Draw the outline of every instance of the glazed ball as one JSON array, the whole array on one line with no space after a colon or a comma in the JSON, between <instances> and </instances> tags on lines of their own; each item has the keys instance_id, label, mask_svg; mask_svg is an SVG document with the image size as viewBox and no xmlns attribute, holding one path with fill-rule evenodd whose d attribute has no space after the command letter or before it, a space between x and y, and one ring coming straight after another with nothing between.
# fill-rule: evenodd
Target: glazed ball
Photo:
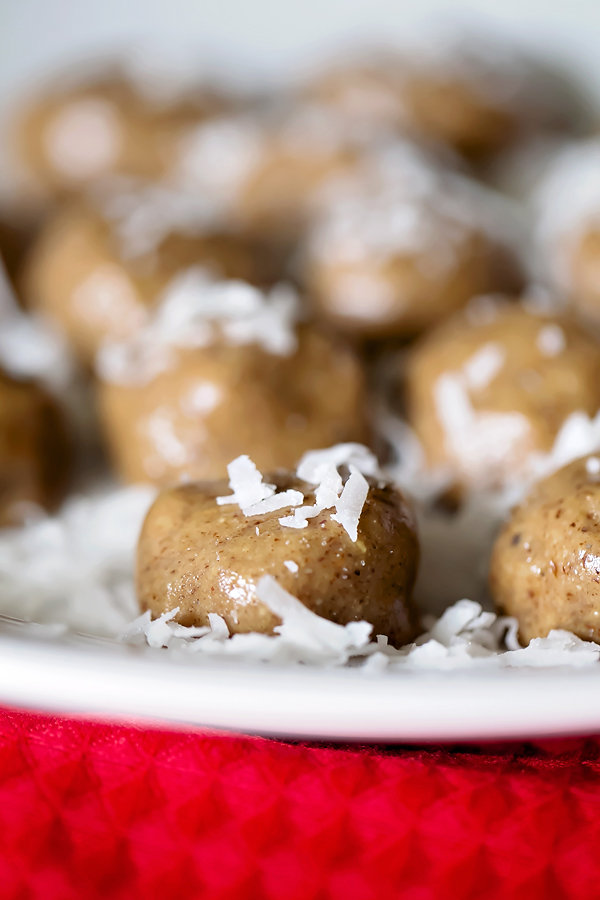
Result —
<instances>
[{"instance_id":1,"label":"glazed ball","mask_svg":"<svg viewBox=\"0 0 600 900\"><path fill-rule=\"evenodd\" d=\"M51 510L63 498L71 462L70 443L64 418L55 400L36 382L15 379L0 368L0 527L16 526L24 520L32 503Z\"/></svg>"},{"instance_id":2,"label":"glazed ball","mask_svg":"<svg viewBox=\"0 0 600 900\"><path fill-rule=\"evenodd\" d=\"M427 335L413 349L408 358L405 375L407 411L409 420L421 443L429 466L443 468L460 485L475 489L501 486L526 475L531 464L532 454L549 452L566 418L576 410L594 415L600 406L600 355L598 343L575 323L562 317L543 315L521 305L483 303L456 316Z\"/></svg>"},{"instance_id":3,"label":"glazed ball","mask_svg":"<svg viewBox=\"0 0 600 900\"><path fill-rule=\"evenodd\" d=\"M210 90L199 89L192 95L165 103L150 87L142 93L131 79L115 72L77 83L54 84L46 94L32 100L15 122L13 139L15 160L25 168L25 174L33 189L49 197L82 187L107 175L123 175L159 179L169 173L185 135L200 121L222 109L225 101Z\"/></svg>"},{"instance_id":4,"label":"glazed ball","mask_svg":"<svg viewBox=\"0 0 600 900\"><path fill-rule=\"evenodd\" d=\"M589 456L574 461L538 483L527 498L512 513L496 540L490 566L490 586L494 600L500 610L517 618L521 639L526 642L536 637L544 637L553 629L569 630L585 640L600 641L600 540L598 526L600 519L600 458Z\"/></svg>"},{"instance_id":5,"label":"glazed ball","mask_svg":"<svg viewBox=\"0 0 600 900\"><path fill-rule=\"evenodd\" d=\"M258 292L241 283L182 286L181 299L196 295L200 307L212 308L215 328L212 336L206 334L207 321L184 324L173 342L164 339L170 326L156 322L157 344L146 346L143 339L118 347L116 359L108 346L100 358L100 407L106 435L118 471L126 481L150 481L165 485L183 479L222 478L228 461L245 451L264 469L294 465L306 449L349 440L368 441L368 416L363 373L357 358L349 348L309 326L278 321L277 302L288 295L282 287L263 300ZM232 317L221 324L218 320L231 300ZM256 303L255 311L242 310L247 303ZM198 331L198 342L194 337L194 326Z\"/></svg>"},{"instance_id":6,"label":"glazed ball","mask_svg":"<svg viewBox=\"0 0 600 900\"><path fill-rule=\"evenodd\" d=\"M413 515L401 492L389 484L369 478L367 495L359 519L356 540L325 509L302 528L285 527L280 521L289 510L246 515L237 505L217 505L216 497L230 493L226 480L183 485L163 491L149 512L140 537L137 561L137 585L140 607L156 616L179 607L176 620L185 625L207 625L209 612L223 616L231 633L252 632L272 633L279 620L257 596L257 585L261 577L268 574L316 614L341 624L364 619L373 625L373 634L385 634L398 646L415 636L410 601L418 563L418 546ZM315 485L306 483L290 472L279 471L265 479L279 491L300 491L307 506L315 503Z\"/></svg>"},{"instance_id":7,"label":"glazed ball","mask_svg":"<svg viewBox=\"0 0 600 900\"><path fill-rule=\"evenodd\" d=\"M519 232L518 224L497 197L458 175L436 168L405 147L397 158L387 159L381 171L366 172L363 182L356 182L334 196L310 235L306 251L305 277L308 293L313 299L317 313L338 329L355 337L368 339L409 338L436 324L442 317L464 306L473 296L492 291L519 290L523 280L513 239Z\"/></svg>"},{"instance_id":8,"label":"glazed ball","mask_svg":"<svg viewBox=\"0 0 600 900\"><path fill-rule=\"evenodd\" d=\"M600 326L600 139L595 138L588 141L567 145L556 151L553 160L546 165L544 174L534 194L533 205L536 217L538 264L541 278L546 278L552 287L566 298L576 314L593 326Z\"/></svg>"},{"instance_id":9,"label":"glazed ball","mask_svg":"<svg viewBox=\"0 0 600 900\"><path fill-rule=\"evenodd\" d=\"M260 283L272 277L271 262L256 242L213 221L205 209L184 196L155 188L106 196L102 202L70 203L49 219L28 255L22 278L23 294L28 306L45 314L60 327L83 362L90 365L102 343L108 339L121 339L135 334L146 322L170 282L177 274L193 264L205 265L216 274Z\"/></svg>"}]
</instances>

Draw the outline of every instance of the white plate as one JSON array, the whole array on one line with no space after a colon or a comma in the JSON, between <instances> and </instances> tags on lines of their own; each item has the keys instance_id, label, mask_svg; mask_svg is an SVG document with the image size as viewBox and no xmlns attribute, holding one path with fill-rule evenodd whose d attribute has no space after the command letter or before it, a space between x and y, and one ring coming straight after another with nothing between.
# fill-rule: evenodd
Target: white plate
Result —
<instances>
[{"instance_id":1,"label":"white plate","mask_svg":"<svg viewBox=\"0 0 600 900\"><path fill-rule=\"evenodd\" d=\"M600 731L600 667L437 672L365 673L350 669L320 669L244 663L228 659L195 658L193 664L156 649L122 645L113 641L76 637L53 639L38 636L35 628L3 620L0 632L0 703L37 709L121 719L132 718L292 738L374 742L456 741L551 736Z\"/></svg>"}]
</instances>

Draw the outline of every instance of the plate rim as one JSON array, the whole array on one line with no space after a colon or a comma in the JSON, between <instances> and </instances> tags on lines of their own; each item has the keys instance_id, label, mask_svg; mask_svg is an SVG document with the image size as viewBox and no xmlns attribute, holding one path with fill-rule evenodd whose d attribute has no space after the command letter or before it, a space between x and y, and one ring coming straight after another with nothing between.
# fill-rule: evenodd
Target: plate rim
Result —
<instances>
[{"instance_id":1,"label":"plate rim","mask_svg":"<svg viewBox=\"0 0 600 900\"><path fill-rule=\"evenodd\" d=\"M162 727L230 731L285 739L374 743L414 743L528 739L600 732L600 670L596 664L574 667L463 668L447 670L419 669L367 672L351 667L314 667L216 657L190 657L143 646L135 646L89 637L46 638L42 634L25 636L6 626L0 632L0 702L8 706L82 717L141 722Z\"/></svg>"}]
</instances>

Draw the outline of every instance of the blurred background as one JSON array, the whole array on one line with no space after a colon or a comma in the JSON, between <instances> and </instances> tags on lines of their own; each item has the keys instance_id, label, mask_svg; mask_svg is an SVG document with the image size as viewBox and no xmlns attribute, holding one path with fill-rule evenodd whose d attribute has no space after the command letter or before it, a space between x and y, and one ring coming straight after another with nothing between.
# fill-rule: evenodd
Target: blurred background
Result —
<instances>
[{"instance_id":1,"label":"blurred background","mask_svg":"<svg viewBox=\"0 0 600 900\"><path fill-rule=\"evenodd\" d=\"M159 45L161 52L183 66L187 57L198 63L198 54L226 73L259 79L283 75L336 47L384 39L393 40L426 34L428 26L458 25L465 22L517 40L526 47L545 49L555 60L569 63L600 86L600 57L597 51L597 37L600 27L600 4L595 0L572 2L529 0L525 4L516 0L485 4L474 0L356 0L288 0L279 4L269 0L142 0L87 2L76 0L4 0L0 5L0 30L3 36L0 60L0 102L5 107L16 87L68 59L119 45Z\"/></svg>"}]
</instances>

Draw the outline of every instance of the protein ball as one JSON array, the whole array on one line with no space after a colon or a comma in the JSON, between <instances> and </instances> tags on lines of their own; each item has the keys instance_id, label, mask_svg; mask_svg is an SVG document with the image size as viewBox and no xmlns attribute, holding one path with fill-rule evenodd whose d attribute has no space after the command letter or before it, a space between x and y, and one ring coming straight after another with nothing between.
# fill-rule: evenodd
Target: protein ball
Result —
<instances>
[{"instance_id":1,"label":"protein ball","mask_svg":"<svg viewBox=\"0 0 600 900\"><path fill-rule=\"evenodd\" d=\"M329 182L354 171L361 156L362 143L337 125L326 110L317 107L292 104L270 110L263 116L236 115L213 120L199 126L183 145L178 167L180 181L196 192L208 197L226 212L228 220L257 236L276 244L294 244L313 216L321 192Z\"/></svg>"},{"instance_id":2,"label":"protein ball","mask_svg":"<svg viewBox=\"0 0 600 900\"><path fill-rule=\"evenodd\" d=\"M64 496L71 463L71 449L65 421L56 401L37 382L16 379L0 369L0 527L15 526L22 522L32 504L49 509L53 509Z\"/></svg>"},{"instance_id":3,"label":"protein ball","mask_svg":"<svg viewBox=\"0 0 600 900\"><path fill-rule=\"evenodd\" d=\"M405 388L408 419L422 444L429 466L442 468L461 486L477 489L502 486L527 474L532 454L548 452L567 416L578 410L593 416L600 406L600 349L597 342L575 323L564 317L544 315L518 304L483 303L453 317L423 338L410 352L405 370Z\"/></svg>"},{"instance_id":4,"label":"protein ball","mask_svg":"<svg viewBox=\"0 0 600 900\"><path fill-rule=\"evenodd\" d=\"M210 612L223 616L231 633L252 632L272 633L279 620L257 596L257 585L261 577L268 574L315 613L340 624L364 619L373 625L373 634L384 634L397 646L415 636L410 601L418 563L418 546L413 515L401 492L389 484L370 479L364 481L366 494L362 508L356 513L357 529L355 541L327 509L309 519L304 529L284 526L285 509L246 515L237 505L218 505L216 498L229 492L226 480L184 485L162 491L148 514L139 541L137 565L137 585L140 607L156 616L179 607L176 620L185 625L207 625ZM309 484L289 472L278 472L265 478L278 492L297 491L307 506L315 503L317 486Z\"/></svg>"},{"instance_id":5,"label":"protein ball","mask_svg":"<svg viewBox=\"0 0 600 900\"><path fill-rule=\"evenodd\" d=\"M422 157L417 148L399 144L378 164L364 171L364 177L348 183L347 191L338 190L316 223L306 247L306 284L317 313L338 329L355 337L371 339L410 338L437 323L439 319L459 309L477 294L521 289L520 261L509 237L512 218L496 196L455 173L441 169Z\"/></svg>"},{"instance_id":6,"label":"protein ball","mask_svg":"<svg viewBox=\"0 0 600 900\"><path fill-rule=\"evenodd\" d=\"M191 265L203 265L215 274L259 283L269 280L273 273L265 255L255 242L212 221L206 210L181 194L174 194L156 187L106 194L101 202L78 202L63 207L47 221L27 257L22 279L25 303L54 320L65 334L82 361L90 365L104 340L131 337L148 321L151 311L176 275Z\"/></svg>"},{"instance_id":7,"label":"protein ball","mask_svg":"<svg viewBox=\"0 0 600 900\"><path fill-rule=\"evenodd\" d=\"M210 89L200 89L165 103L155 90L153 97L150 84L144 92L131 79L117 71L109 71L94 77L83 77L77 84L70 78L52 84L47 92L26 104L14 123L13 143L17 161L23 164L32 188L50 197L80 188L109 175L122 175L146 178L160 178L168 174L174 162L180 143L196 124L225 107L224 99Z\"/></svg>"},{"instance_id":8,"label":"protein ball","mask_svg":"<svg viewBox=\"0 0 600 900\"><path fill-rule=\"evenodd\" d=\"M402 53L390 51L342 62L315 76L305 89L307 95L358 127L385 134L395 130L409 130L448 144L470 159L479 161L530 134L552 131L576 131L584 126L589 117L588 104L581 92L562 72L540 60L524 55L500 41L487 39L481 34L468 34L454 39L434 31L422 45L404 47Z\"/></svg>"},{"instance_id":9,"label":"protein ball","mask_svg":"<svg viewBox=\"0 0 600 900\"><path fill-rule=\"evenodd\" d=\"M118 470L127 481L151 481L164 484L181 480L223 477L228 460L247 451L262 469L294 465L305 450L342 441L368 441L370 430L363 371L352 349L307 324L281 323L287 314L277 301L286 301L288 294L277 289L268 297L240 281L183 286L178 299L202 312L212 308L215 319L188 320L175 309L170 325L166 316L155 323L157 342L134 341L119 348L115 358L107 350L101 358L99 395L103 427ZM166 338L170 326L181 327L179 334ZM253 304L257 304L244 320L242 312ZM224 318L228 304L234 315L231 319Z\"/></svg>"},{"instance_id":10,"label":"protein ball","mask_svg":"<svg viewBox=\"0 0 600 900\"><path fill-rule=\"evenodd\" d=\"M490 587L495 603L501 611L518 618L520 637L526 642L536 637L544 637L553 629L569 630L585 640L600 641L600 458L588 456L576 460L538 483L527 498L514 510L497 538L492 555L490 569Z\"/></svg>"}]
</instances>

